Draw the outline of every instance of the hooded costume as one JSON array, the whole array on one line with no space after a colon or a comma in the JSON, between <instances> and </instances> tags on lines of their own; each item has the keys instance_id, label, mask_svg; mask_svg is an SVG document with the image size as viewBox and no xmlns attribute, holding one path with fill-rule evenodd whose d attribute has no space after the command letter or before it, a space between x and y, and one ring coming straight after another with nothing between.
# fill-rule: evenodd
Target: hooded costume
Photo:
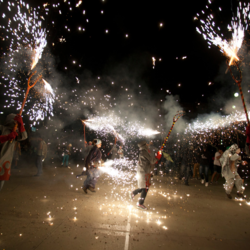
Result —
<instances>
[{"instance_id":1,"label":"hooded costume","mask_svg":"<svg viewBox=\"0 0 250 250\"><path fill-rule=\"evenodd\" d=\"M0 156L0 181L2 181L9 180L10 176L10 170L14 152L15 142L7 141L2 144ZM10 134L13 130L15 126L16 120L18 123L18 135L15 140L20 141L27 139L27 134L23 126L21 116L17 116L16 114L9 114L6 119L4 123L4 125L0 125L0 130L2 131L2 135L6 135Z\"/></svg>"},{"instance_id":2,"label":"hooded costume","mask_svg":"<svg viewBox=\"0 0 250 250\"><path fill-rule=\"evenodd\" d=\"M138 144L139 150L139 156L137 168L138 186L138 188L146 188L146 186L150 187L151 181L150 174L152 165L156 163L157 161L157 160L153 154L149 152L148 148L146 144L146 141L144 141Z\"/></svg>"},{"instance_id":3,"label":"hooded costume","mask_svg":"<svg viewBox=\"0 0 250 250\"><path fill-rule=\"evenodd\" d=\"M141 209L146 209L144 210L148 209L143 205L149 188L151 184L151 174L150 174L153 163L154 165L157 161L157 160L154 155L150 152L146 143L146 141L141 141L143 142L138 143L139 151L139 158L137 166L137 167L138 189L135 190L130 194L132 199L139 193L141 193L141 197L139 199L139 204L137 207Z\"/></svg>"},{"instance_id":4,"label":"hooded costume","mask_svg":"<svg viewBox=\"0 0 250 250\"><path fill-rule=\"evenodd\" d=\"M227 194L230 194L232 190L234 185L236 186L237 190L237 192L242 194L243 192L242 183L243 185L242 180L239 175L237 171L236 161L237 161L240 156L236 153L237 148L238 150L238 146L237 144L233 144L229 149L224 152L220 159L219 158L222 168L222 175L225 179L226 181L225 186L225 190Z\"/></svg>"}]
</instances>

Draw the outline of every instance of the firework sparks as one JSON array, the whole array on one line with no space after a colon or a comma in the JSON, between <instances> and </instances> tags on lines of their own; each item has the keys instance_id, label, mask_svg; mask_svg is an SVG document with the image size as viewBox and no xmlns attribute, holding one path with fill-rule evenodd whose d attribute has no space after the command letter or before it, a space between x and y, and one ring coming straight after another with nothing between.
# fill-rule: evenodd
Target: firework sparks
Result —
<instances>
[{"instance_id":1,"label":"firework sparks","mask_svg":"<svg viewBox=\"0 0 250 250\"><path fill-rule=\"evenodd\" d=\"M153 135L160 134L160 132L158 131L147 128L145 129L141 128L143 129L139 129L138 134L139 135L144 136L148 136L149 137Z\"/></svg>"},{"instance_id":2,"label":"firework sparks","mask_svg":"<svg viewBox=\"0 0 250 250\"><path fill-rule=\"evenodd\" d=\"M46 91L52 95L54 98L55 95L53 90L51 86L46 80L42 79L44 83L44 87L45 91Z\"/></svg>"},{"instance_id":3,"label":"firework sparks","mask_svg":"<svg viewBox=\"0 0 250 250\"><path fill-rule=\"evenodd\" d=\"M19 4L8 4L8 9L13 13L9 19L7 28L0 26L6 33L6 40L10 42L8 48L8 54L3 53L8 59L8 63L7 67L8 71L5 81L9 81L7 90L5 94L11 97L10 104L4 107L9 108L13 106L17 106L17 110L23 109L22 101L21 103L20 100L25 90L21 89L22 83L18 74L20 71L20 65L26 65L29 72L36 67L39 60L42 56L43 51L47 44L47 30L42 27L42 22L38 15L39 15L36 8L30 8L29 4L25 4L21 0ZM26 113L31 115L29 119L33 120L42 119L47 115L43 113L51 109L51 105L53 104L53 100L51 100L51 96L54 96L53 90L48 88L49 84L44 82L46 93L44 93L45 107L43 104L39 104L39 100L32 100L33 106L29 105L26 105L27 108ZM32 97L28 96L27 102L30 102ZM44 4L44 9L47 5L49 4Z\"/></svg>"},{"instance_id":4,"label":"firework sparks","mask_svg":"<svg viewBox=\"0 0 250 250\"><path fill-rule=\"evenodd\" d=\"M247 29L248 25L247 21L249 17L249 13L250 3L246 4L246 3L242 4L240 1L237 11L237 17L233 17L230 25L226 26L229 32L233 31L232 38L229 42L221 37L225 36L221 32L221 30L218 26L216 29L216 25L214 21L214 16L211 14L207 15L204 20L200 18L200 28L196 28L197 32L203 35L204 39L207 40L210 49L211 43L221 48L222 52L226 53L226 56L230 58L229 67L235 61L239 61L237 54L242 45L244 38L244 34ZM204 15L205 13L203 10L202 14ZM211 4L210 0L208 4ZM197 16L201 16L198 13ZM196 16L195 19L199 19Z\"/></svg>"},{"instance_id":5,"label":"firework sparks","mask_svg":"<svg viewBox=\"0 0 250 250\"><path fill-rule=\"evenodd\" d=\"M234 114L231 114L227 116L212 118L209 119L204 121L200 121L198 120L188 125L188 126L185 130L186 133L192 133L196 132L197 133L210 132L211 130L215 130L221 128L225 128L236 122L239 122L246 121L246 118L244 113L236 111Z\"/></svg>"},{"instance_id":6,"label":"firework sparks","mask_svg":"<svg viewBox=\"0 0 250 250\"><path fill-rule=\"evenodd\" d=\"M78 0L80 1L76 4L76 7L78 7L82 4L82 0Z\"/></svg>"}]
</instances>

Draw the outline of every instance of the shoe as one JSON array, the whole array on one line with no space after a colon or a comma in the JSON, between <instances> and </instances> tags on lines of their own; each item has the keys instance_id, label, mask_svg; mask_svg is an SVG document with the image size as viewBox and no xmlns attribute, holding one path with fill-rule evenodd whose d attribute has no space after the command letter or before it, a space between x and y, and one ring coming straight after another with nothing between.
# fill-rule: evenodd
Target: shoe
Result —
<instances>
[{"instance_id":1,"label":"shoe","mask_svg":"<svg viewBox=\"0 0 250 250\"><path fill-rule=\"evenodd\" d=\"M62 162L61 166L65 165L63 164Z\"/></svg>"},{"instance_id":2,"label":"shoe","mask_svg":"<svg viewBox=\"0 0 250 250\"><path fill-rule=\"evenodd\" d=\"M210 185L214 184L212 183L214 182L209 182Z\"/></svg>"},{"instance_id":3,"label":"shoe","mask_svg":"<svg viewBox=\"0 0 250 250\"><path fill-rule=\"evenodd\" d=\"M187 186L189 186L189 184L187 183L184 184Z\"/></svg>"},{"instance_id":4,"label":"shoe","mask_svg":"<svg viewBox=\"0 0 250 250\"><path fill-rule=\"evenodd\" d=\"M87 189L89 188L85 187L82 187L83 191L87 194Z\"/></svg>"},{"instance_id":5,"label":"shoe","mask_svg":"<svg viewBox=\"0 0 250 250\"><path fill-rule=\"evenodd\" d=\"M237 196L243 199L246 199L242 193L237 193Z\"/></svg>"},{"instance_id":6,"label":"shoe","mask_svg":"<svg viewBox=\"0 0 250 250\"><path fill-rule=\"evenodd\" d=\"M134 195L132 191L130 194L129 192L129 196L131 200L132 202L133 200L135 195Z\"/></svg>"},{"instance_id":7,"label":"shoe","mask_svg":"<svg viewBox=\"0 0 250 250\"><path fill-rule=\"evenodd\" d=\"M206 181L205 186L208 187L208 182L207 183Z\"/></svg>"},{"instance_id":8,"label":"shoe","mask_svg":"<svg viewBox=\"0 0 250 250\"><path fill-rule=\"evenodd\" d=\"M143 205L138 204L137 207L139 209L143 210L147 210L147 208L142 204Z\"/></svg>"},{"instance_id":9,"label":"shoe","mask_svg":"<svg viewBox=\"0 0 250 250\"><path fill-rule=\"evenodd\" d=\"M90 187L87 188L92 192L96 192L96 190L94 188Z\"/></svg>"},{"instance_id":10,"label":"shoe","mask_svg":"<svg viewBox=\"0 0 250 250\"><path fill-rule=\"evenodd\" d=\"M37 174L35 175L33 176L35 177L39 177L41 175Z\"/></svg>"},{"instance_id":11,"label":"shoe","mask_svg":"<svg viewBox=\"0 0 250 250\"><path fill-rule=\"evenodd\" d=\"M229 199L233 199L232 198L231 194L226 194Z\"/></svg>"},{"instance_id":12,"label":"shoe","mask_svg":"<svg viewBox=\"0 0 250 250\"><path fill-rule=\"evenodd\" d=\"M203 180L205 179L201 179L201 184L204 184L205 181Z\"/></svg>"}]
</instances>

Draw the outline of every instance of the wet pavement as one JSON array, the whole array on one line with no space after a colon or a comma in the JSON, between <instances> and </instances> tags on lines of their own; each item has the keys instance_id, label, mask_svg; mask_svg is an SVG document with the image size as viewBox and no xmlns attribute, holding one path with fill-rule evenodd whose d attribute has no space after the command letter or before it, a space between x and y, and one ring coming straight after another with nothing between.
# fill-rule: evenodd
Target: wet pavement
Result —
<instances>
[{"instance_id":1,"label":"wet pavement","mask_svg":"<svg viewBox=\"0 0 250 250\"><path fill-rule=\"evenodd\" d=\"M197 180L190 180L190 186L186 186L173 175L161 176L155 176L153 184L150 188L145 204L149 209L145 211L137 210L135 199L132 203L129 199L129 191L136 188L135 180L130 173L124 182L124 177L118 176L112 178L105 174L101 176L97 184L97 192L85 194L81 188L84 177L78 179L74 176L82 171L76 167L68 168L53 164L45 166L43 175L39 177L32 177L37 172L33 164L28 164L12 171L11 181L6 182L0 194L1 199L0 208L0 249L11 250L26 250L79 249L94 250L105 249L109 250L132 249L138 250L145 249L225 249L229 250L237 248L248 249L250 242L250 192L247 186L245 192L247 196L247 201L230 200L226 197L223 187L223 178L218 183L206 187ZM233 197L237 196L235 187L232 193Z\"/></svg>"}]
</instances>

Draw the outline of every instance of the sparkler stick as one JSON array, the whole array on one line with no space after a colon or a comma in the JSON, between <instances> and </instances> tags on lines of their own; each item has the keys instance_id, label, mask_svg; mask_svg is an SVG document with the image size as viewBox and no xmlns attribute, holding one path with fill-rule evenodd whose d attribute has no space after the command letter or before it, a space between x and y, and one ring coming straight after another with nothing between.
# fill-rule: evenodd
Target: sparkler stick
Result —
<instances>
[{"instance_id":1,"label":"sparkler stick","mask_svg":"<svg viewBox=\"0 0 250 250\"><path fill-rule=\"evenodd\" d=\"M27 86L27 88L24 100L23 101L22 106L19 112L19 115L22 115L22 112L26 102L30 89L34 87L39 80L41 79L42 75L38 76L34 83L31 85L30 86L30 81L33 75L35 75L37 71L36 71L32 73L28 79ZM17 129L18 124L16 123L13 129L13 131L14 133ZM13 141L12 139L11 144Z\"/></svg>"},{"instance_id":2,"label":"sparkler stick","mask_svg":"<svg viewBox=\"0 0 250 250\"><path fill-rule=\"evenodd\" d=\"M246 106L243 93L241 85L242 79L242 73L239 67L239 65L236 61L235 64L240 74L239 79L236 79L236 78L233 73L231 67L229 63L227 61L227 65L230 73L233 79L237 84L239 88L240 93L243 106L246 117L247 122L249 125L249 119Z\"/></svg>"},{"instance_id":3,"label":"sparkler stick","mask_svg":"<svg viewBox=\"0 0 250 250\"><path fill-rule=\"evenodd\" d=\"M173 123L168 133L168 134L164 140L164 144L163 142L161 149L159 150L162 151L167 142L170 135L176 122L177 122L179 118L185 114L185 112L183 111L178 111L178 112L173 118Z\"/></svg>"},{"instance_id":4,"label":"sparkler stick","mask_svg":"<svg viewBox=\"0 0 250 250\"><path fill-rule=\"evenodd\" d=\"M32 85L30 85L30 81L33 75L35 75L37 71L36 71L32 73L28 79L27 86L27 88L24 100L23 101L21 109L19 113L19 115L21 115L27 99L30 89L34 87L38 81L42 78L42 75L39 75Z\"/></svg>"}]
</instances>

